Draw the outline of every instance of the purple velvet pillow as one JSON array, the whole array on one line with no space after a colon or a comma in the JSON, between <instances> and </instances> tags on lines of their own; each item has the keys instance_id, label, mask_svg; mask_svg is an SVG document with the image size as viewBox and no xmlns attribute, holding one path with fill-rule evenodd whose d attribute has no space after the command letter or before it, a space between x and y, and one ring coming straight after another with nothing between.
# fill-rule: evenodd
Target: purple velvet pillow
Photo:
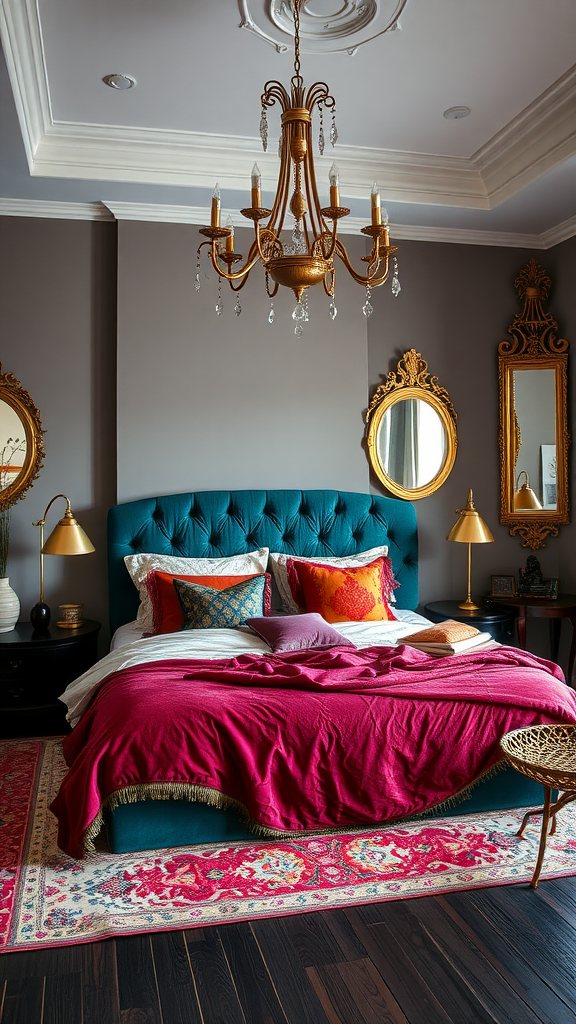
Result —
<instances>
[{"instance_id":1,"label":"purple velvet pillow","mask_svg":"<svg viewBox=\"0 0 576 1024\"><path fill-rule=\"evenodd\" d=\"M274 653L279 653L303 649L324 648L339 646L355 647L356 646L330 625L326 621L319 613L305 613L305 614L282 616L271 616L246 620L246 624L269 645Z\"/></svg>"}]
</instances>

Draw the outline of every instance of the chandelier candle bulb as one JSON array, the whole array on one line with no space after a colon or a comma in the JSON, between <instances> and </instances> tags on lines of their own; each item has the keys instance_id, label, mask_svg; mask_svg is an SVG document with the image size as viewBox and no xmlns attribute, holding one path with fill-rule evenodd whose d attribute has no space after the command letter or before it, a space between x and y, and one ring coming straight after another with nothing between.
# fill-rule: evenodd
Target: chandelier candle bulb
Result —
<instances>
[{"instance_id":1,"label":"chandelier candle bulb","mask_svg":"<svg viewBox=\"0 0 576 1024\"><path fill-rule=\"evenodd\" d=\"M220 280L227 280L234 291L238 291L257 262L264 268L268 299L273 300L279 286L291 289L297 301L296 334L301 335L303 322L309 319L303 313L301 299L308 287L322 284L327 295L333 295L335 262L338 258L355 281L369 290L364 310L367 316L373 311L368 298L371 290L388 279L390 258L397 248L388 244L387 224L383 226L378 188L375 183L372 198L372 221L361 230L372 239L370 254L361 258L366 265L365 273L357 273L352 267L344 245L337 235L338 222L351 211L340 205L338 169L334 163L329 173L330 205L323 209L317 191L312 142L312 113L319 110L323 140L322 111L331 111L330 141L334 145L338 139L334 121L335 103L326 83L316 82L306 90L300 70L300 14L307 0L282 0L287 10L291 9L294 21L294 72L288 89L277 80L266 82L261 98L261 137L266 150L268 129L267 109L279 105L281 116L280 165L276 192L269 210L262 207L261 176L256 163L251 171L251 205L239 211L254 227L255 236L246 259L233 251L230 228L220 226L220 193L217 185L213 195L210 225L199 229L206 240L201 242L197 253L206 245L210 261ZM295 222L290 241L285 236L288 227L284 221L291 213ZM217 312L223 310L219 296Z\"/></svg>"},{"instance_id":2,"label":"chandelier candle bulb","mask_svg":"<svg viewBox=\"0 0 576 1024\"><path fill-rule=\"evenodd\" d=\"M377 183L374 182L371 193L371 201L372 225L376 226L382 224L382 215L380 201L380 196Z\"/></svg>"},{"instance_id":3,"label":"chandelier candle bulb","mask_svg":"<svg viewBox=\"0 0 576 1024\"><path fill-rule=\"evenodd\" d=\"M217 182L212 195L211 214L211 227L220 227L220 192L219 185Z\"/></svg>"},{"instance_id":4,"label":"chandelier candle bulb","mask_svg":"<svg viewBox=\"0 0 576 1024\"><path fill-rule=\"evenodd\" d=\"M234 253L234 226L231 215L228 215L226 226L230 230L230 234L226 238L226 247L225 251L228 253Z\"/></svg>"},{"instance_id":5,"label":"chandelier candle bulb","mask_svg":"<svg viewBox=\"0 0 576 1024\"><path fill-rule=\"evenodd\" d=\"M251 174L251 206L255 209L261 208L261 174L257 165L255 162Z\"/></svg>"},{"instance_id":6,"label":"chandelier candle bulb","mask_svg":"<svg viewBox=\"0 0 576 1024\"><path fill-rule=\"evenodd\" d=\"M339 186L339 174L338 169L335 163L333 163L329 174L330 192L330 207L340 207Z\"/></svg>"}]
</instances>

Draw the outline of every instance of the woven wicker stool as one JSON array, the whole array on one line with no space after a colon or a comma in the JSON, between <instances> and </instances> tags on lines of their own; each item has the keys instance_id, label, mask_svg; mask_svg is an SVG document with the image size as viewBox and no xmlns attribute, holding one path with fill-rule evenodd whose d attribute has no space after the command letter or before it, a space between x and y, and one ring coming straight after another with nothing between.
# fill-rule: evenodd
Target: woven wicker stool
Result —
<instances>
[{"instance_id":1,"label":"woven wicker stool","mask_svg":"<svg viewBox=\"0 0 576 1024\"><path fill-rule=\"evenodd\" d=\"M576 799L576 725L539 725L511 731L502 738L500 745L511 765L521 773L545 786L545 799L543 807L529 811L524 817L517 835L522 836L530 817L542 814L541 835L537 862L530 884L536 890L541 870L547 841L549 823L552 816L551 836L555 833L557 812ZM555 802L551 802L551 789L563 790Z\"/></svg>"}]
</instances>

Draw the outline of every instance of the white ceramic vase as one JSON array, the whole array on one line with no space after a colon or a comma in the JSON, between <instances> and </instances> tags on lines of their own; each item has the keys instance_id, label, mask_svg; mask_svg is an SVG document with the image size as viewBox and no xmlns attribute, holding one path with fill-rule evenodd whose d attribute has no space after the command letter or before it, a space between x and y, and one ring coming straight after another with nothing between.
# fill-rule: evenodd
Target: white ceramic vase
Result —
<instances>
[{"instance_id":1,"label":"white ceramic vase","mask_svg":"<svg viewBox=\"0 0 576 1024\"><path fill-rule=\"evenodd\" d=\"M20 603L16 594L9 584L9 577L0 578L0 633L6 632L12 630L18 619L20 611Z\"/></svg>"}]
</instances>

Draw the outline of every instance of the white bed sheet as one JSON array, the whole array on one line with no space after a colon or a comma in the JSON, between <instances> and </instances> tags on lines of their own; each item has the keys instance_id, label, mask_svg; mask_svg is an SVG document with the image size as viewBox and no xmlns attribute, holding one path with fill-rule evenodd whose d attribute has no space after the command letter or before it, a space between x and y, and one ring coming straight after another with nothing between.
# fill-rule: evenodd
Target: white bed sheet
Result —
<instances>
[{"instance_id":1,"label":"white bed sheet","mask_svg":"<svg viewBox=\"0 0 576 1024\"><path fill-rule=\"evenodd\" d=\"M68 707L67 720L75 726L95 691L110 674L141 664L157 661L183 658L222 659L248 654L262 655L270 652L270 647L260 638L248 630L238 629L202 629L188 630L146 638L142 637L140 629L135 630L136 623L130 623L116 631L110 653L70 684L60 698ZM398 621L366 622L347 622L335 624L334 628L353 643L358 649L379 644L386 646L395 644L418 627L423 628L431 623L416 612L395 610Z\"/></svg>"},{"instance_id":2,"label":"white bed sheet","mask_svg":"<svg viewBox=\"0 0 576 1024\"><path fill-rule=\"evenodd\" d=\"M143 638L142 630L139 624L135 620L118 628L114 634L111 641L110 650L113 651L132 643ZM416 612L394 608L394 613L400 622L425 628L431 622ZM333 628L339 629L344 626L355 627L355 634L359 636L365 627L371 628L382 626L387 627L394 626L394 623L357 623L351 622L337 625ZM369 640L367 645L377 641ZM354 636L348 637L355 642ZM400 635L407 635L406 630ZM348 632L343 634L348 636Z\"/></svg>"}]
</instances>

